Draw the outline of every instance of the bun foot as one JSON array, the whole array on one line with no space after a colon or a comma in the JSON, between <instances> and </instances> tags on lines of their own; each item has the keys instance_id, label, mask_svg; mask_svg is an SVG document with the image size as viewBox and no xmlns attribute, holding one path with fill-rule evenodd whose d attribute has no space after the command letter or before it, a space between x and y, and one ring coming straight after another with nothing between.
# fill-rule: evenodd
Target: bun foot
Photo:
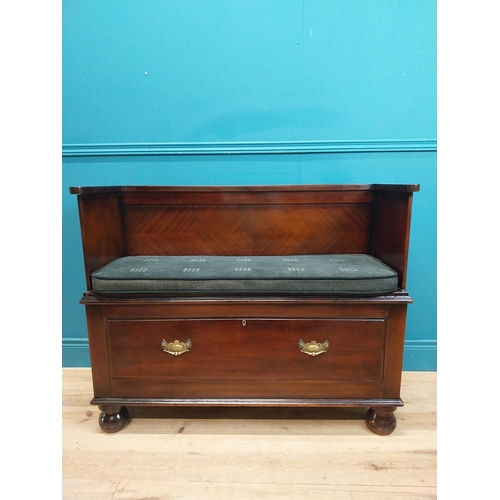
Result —
<instances>
[{"instance_id":1,"label":"bun foot","mask_svg":"<svg viewBox=\"0 0 500 500\"><path fill-rule=\"evenodd\" d=\"M104 432L111 433L115 433L120 431L129 423L130 419L129 413L126 407L120 406L99 405L98 407L101 411L99 418L99 423L100 427Z\"/></svg>"},{"instance_id":2,"label":"bun foot","mask_svg":"<svg viewBox=\"0 0 500 500\"><path fill-rule=\"evenodd\" d=\"M388 435L392 433L396 427L396 418L394 414L396 407L376 407L374 408L370 408L367 413L366 420L367 427L373 432L380 435Z\"/></svg>"}]
</instances>

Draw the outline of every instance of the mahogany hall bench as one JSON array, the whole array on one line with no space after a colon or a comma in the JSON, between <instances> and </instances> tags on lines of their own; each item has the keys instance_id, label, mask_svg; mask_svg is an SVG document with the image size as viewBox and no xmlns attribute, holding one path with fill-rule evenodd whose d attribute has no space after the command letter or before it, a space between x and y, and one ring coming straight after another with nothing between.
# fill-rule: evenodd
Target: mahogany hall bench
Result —
<instances>
[{"instance_id":1,"label":"mahogany hall bench","mask_svg":"<svg viewBox=\"0 0 500 500\"><path fill-rule=\"evenodd\" d=\"M402 405L400 389L407 306L412 302L406 287L412 197L419 185L300 185L292 186L202 187L129 186L69 188L78 198L87 289L80 302L85 305L94 393L91 403L100 406L99 425L104 432L118 432L130 421L128 408L147 406L367 407L367 428L378 434L389 434L396 428L395 409Z\"/></svg>"}]
</instances>

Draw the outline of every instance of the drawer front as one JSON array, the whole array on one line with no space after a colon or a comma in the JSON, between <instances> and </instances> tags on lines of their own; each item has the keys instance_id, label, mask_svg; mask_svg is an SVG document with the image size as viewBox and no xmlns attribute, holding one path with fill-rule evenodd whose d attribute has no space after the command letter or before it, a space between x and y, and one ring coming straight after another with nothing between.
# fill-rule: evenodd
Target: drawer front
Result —
<instances>
[{"instance_id":1,"label":"drawer front","mask_svg":"<svg viewBox=\"0 0 500 500\"><path fill-rule=\"evenodd\" d=\"M345 394L352 395L354 389L361 393L367 387L378 389L383 378L385 342L387 322L385 318L359 319L162 319L110 319L106 321L111 382L114 397L198 397L202 398L235 397L341 397ZM162 341L190 343L190 350L177 356L164 352ZM326 352L314 355L303 353L299 341L329 343Z\"/></svg>"}]
</instances>

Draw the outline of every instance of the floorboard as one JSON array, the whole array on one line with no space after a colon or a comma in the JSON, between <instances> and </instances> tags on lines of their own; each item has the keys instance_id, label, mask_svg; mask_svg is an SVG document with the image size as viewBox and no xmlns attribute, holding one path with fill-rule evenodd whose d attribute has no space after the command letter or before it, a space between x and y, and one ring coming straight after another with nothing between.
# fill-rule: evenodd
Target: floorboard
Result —
<instances>
[{"instance_id":1,"label":"floorboard","mask_svg":"<svg viewBox=\"0 0 500 500\"><path fill-rule=\"evenodd\" d=\"M367 430L364 420L364 412L357 409L282 409L236 408L142 409L132 413L132 422L119 434L104 434L97 425L98 409L89 404L92 394L90 368L65 368L62 375L62 485L63 499L108 500L142 499L147 500L188 499L219 500L234 499L367 500L436 499L436 372L404 372L401 393L405 406L397 410L398 425L392 436L378 436Z\"/></svg>"}]
</instances>

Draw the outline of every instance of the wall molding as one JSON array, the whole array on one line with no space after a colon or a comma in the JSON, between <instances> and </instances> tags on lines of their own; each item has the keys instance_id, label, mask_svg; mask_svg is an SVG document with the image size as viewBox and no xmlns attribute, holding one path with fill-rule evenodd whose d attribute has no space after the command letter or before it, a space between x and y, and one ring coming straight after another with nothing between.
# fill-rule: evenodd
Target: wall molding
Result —
<instances>
[{"instance_id":1,"label":"wall molding","mask_svg":"<svg viewBox=\"0 0 500 500\"><path fill-rule=\"evenodd\" d=\"M62 341L62 347L65 348L78 348L89 349L89 343L88 339L84 338L63 338Z\"/></svg>"},{"instance_id":2,"label":"wall molding","mask_svg":"<svg viewBox=\"0 0 500 500\"><path fill-rule=\"evenodd\" d=\"M87 338L62 338L62 368L70 368L79 367L86 368L90 367L90 362L89 343Z\"/></svg>"},{"instance_id":3,"label":"wall molding","mask_svg":"<svg viewBox=\"0 0 500 500\"><path fill-rule=\"evenodd\" d=\"M433 339L429 339L425 340L406 340L404 348L403 370L412 371L437 371L437 340Z\"/></svg>"},{"instance_id":4,"label":"wall molding","mask_svg":"<svg viewBox=\"0 0 500 500\"><path fill-rule=\"evenodd\" d=\"M437 351L437 340L431 339L425 340L405 340L405 349L412 350L430 350Z\"/></svg>"},{"instance_id":5,"label":"wall molding","mask_svg":"<svg viewBox=\"0 0 500 500\"><path fill-rule=\"evenodd\" d=\"M165 143L130 143L70 144L62 144L62 157L122 156L177 155L222 155L263 154L299 154L330 153L343 153L402 152L437 152L437 139L398 139L396 140L362 140L294 141L233 142L187 142Z\"/></svg>"},{"instance_id":6,"label":"wall molding","mask_svg":"<svg viewBox=\"0 0 500 500\"><path fill-rule=\"evenodd\" d=\"M428 350L437 350L437 340L432 339L420 340L408 340L408 338L405 342L405 349ZM89 343L87 338L63 338L62 341L63 349L64 347L77 348L82 348L89 349Z\"/></svg>"},{"instance_id":7,"label":"wall molding","mask_svg":"<svg viewBox=\"0 0 500 500\"><path fill-rule=\"evenodd\" d=\"M437 367L436 363L437 355L437 340L405 340L404 361L403 369L410 371L436 371ZM76 367L90 367L89 346L88 339L84 338L62 338L63 368Z\"/></svg>"}]
</instances>

